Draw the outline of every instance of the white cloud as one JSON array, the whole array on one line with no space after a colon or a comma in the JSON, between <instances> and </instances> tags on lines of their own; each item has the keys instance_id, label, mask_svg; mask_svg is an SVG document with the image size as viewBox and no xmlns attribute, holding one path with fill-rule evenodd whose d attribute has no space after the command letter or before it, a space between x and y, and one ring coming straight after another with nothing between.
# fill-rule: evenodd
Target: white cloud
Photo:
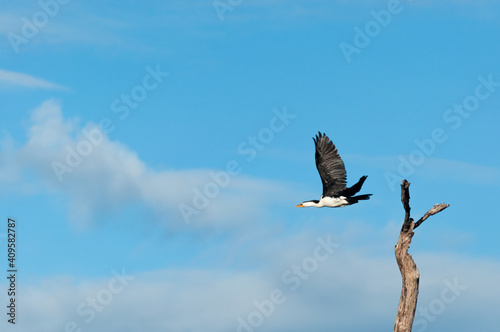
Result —
<instances>
[{"instance_id":1,"label":"white cloud","mask_svg":"<svg viewBox=\"0 0 500 332\"><path fill-rule=\"evenodd\" d=\"M17 86L21 87L30 88L52 90L61 90L65 91L70 90L65 87L48 81L43 79L32 76L27 74L0 69L0 86Z\"/></svg>"},{"instance_id":2,"label":"white cloud","mask_svg":"<svg viewBox=\"0 0 500 332\"><path fill-rule=\"evenodd\" d=\"M461 161L433 158L429 158L425 165L422 166L422 171L430 177L436 179L440 179L446 181L452 181L465 183L496 186L500 185L500 168L475 164Z\"/></svg>"},{"instance_id":3,"label":"white cloud","mask_svg":"<svg viewBox=\"0 0 500 332\"><path fill-rule=\"evenodd\" d=\"M0 14L0 33L1 33L5 35L13 30L14 28L18 23L17 19L12 15L8 15L4 13Z\"/></svg>"},{"instance_id":4,"label":"white cloud","mask_svg":"<svg viewBox=\"0 0 500 332\"><path fill-rule=\"evenodd\" d=\"M167 52L171 50L156 46L137 36L150 35L166 29L168 31L174 28L182 33L206 37L225 36L219 30L221 26L218 14L211 1L157 1L138 4L131 2L120 3L120 6L71 2L66 5L61 5L48 24L40 28L40 33L29 39L30 45L18 45L19 49L27 49L31 46L56 45L80 44L103 47L107 49L125 49L132 52ZM286 1L282 0L268 1L258 1L234 3L225 12L223 20L239 24L259 22L261 26L265 24L266 29L281 29L288 24L303 24L305 19L355 23L371 10L378 10L387 7L387 0L375 1L371 0L323 2L318 0L304 1ZM426 10L443 10L450 13L482 20L492 20L497 4L493 1L450 0L438 5L431 1L403 2L403 6L422 7ZM5 34L12 33L22 36L24 23L23 19L32 20L33 14L44 11L40 5L28 6L13 5L0 14L0 31ZM0 46L9 49L13 47L7 38Z\"/></svg>"},{"instance_id":5,"label":"white cloud","mask_svg":"<svg viewBox=\"0 0 500 332\"><path fill-rule=\"evenodd\" d=\"M66 322L73 321L83 330L121 332L145 330L150 331L237 331L237 317L247 320L257 309L254 302L262 303L269 299L272 291L278 289L283 292L284 302L276 305L255 331L287 332L294 331L387 331L393 326L401 285L401 278L393 254L373 257L369 252L350 247L341 236L337 241L341 246L326 260L318 263L317 269L309 274L295 291L282 280L283 273L313 255L317 236L324 238L325 234L309 233L280 238L280 244L262 241L267 252L264 262L244 271L225 270L218 268L192 269L169 269L138 273L125 268L124 273L133 277L122 290L113 294L111 300L104 296L114 275L111 271L107 277L77 283L70 277L53 277L35 284L23 284L19 299L24 313L19 319L18 327L25 331L62 331ZM427 321L426 331L456 331L476 323L482 331L496 331L497 325L495 319L498 308L494 300L500 296L500 265L495 260L473 260L467 257L438 253L412 252L421 273L420 293L417 312L428 311L433 319ZM79 315L74 311L79 305L99 296L107 302L89 323L85 321L88 315ZM457 296L449 300L454 291L444 291L451 283L460 285ZM417 318L422 320L425 316L418 312ZM441 301L444 292L448 302ZM116 272L123 273L118 266ZM438 302L445 307L435 306Z\"/></svg>"},{"instance_id":6,"label":"white cloud","mask_svg":"<svg viewBox=\"0 0 500 332\"><path fill-rule=\"evenodd\" d=\"M49 100L33 111L26 144L19 148L15 148L8 138L3 141L0 157L3 166L0 173L8 175L0 178L5 183L14 184L21 192L28 193L35 191L63 194L69 201L69 218L78 225L83 226L98 220L104 216L118 215L130 207L144 209L145 213L154 216L169 229L187 228L192 229L231 228L252 220L267 210L265 201L278 192L286 192L281 184L239 175L234 175L224 179L224 185L217 185L217 181L210 176L211 172L222 172L218 170L170 170L158 171L149 167L138 157L136 153L121 143L112 141L92 124L88 124L82 128L73 120L64 119L60 106L55 100ZM179 208L182 203L193 208L199 213L190 215L191 223L186 225ZM204 193L205 201L193 202L196 190ZM215 197L205 197L208 183L212 190L217 190Z\"/></svg>"},{"instance_id":7,"label":"white cloud","mask_svg":"<svg viewBox=\"0 0 500 332\"><path fill-rule=\"evenodd\" d=\"M365 165L371 165L372 167L392 172L398 176L398 168L402 163L404 166L404 171L412 174L404 176L420 176L427 179L469 184L480 185L498 186L500 183L500 168L496 167L481 165L462 161L430 157L426 157L422 164L416 165L410 163L407 155L374 157L354 155L347 155L343 158L348 162L357 163ZM405 160L404 165L400 158ZM401 179L405 178L401 175Z\"/></svg>"}]
</instances>

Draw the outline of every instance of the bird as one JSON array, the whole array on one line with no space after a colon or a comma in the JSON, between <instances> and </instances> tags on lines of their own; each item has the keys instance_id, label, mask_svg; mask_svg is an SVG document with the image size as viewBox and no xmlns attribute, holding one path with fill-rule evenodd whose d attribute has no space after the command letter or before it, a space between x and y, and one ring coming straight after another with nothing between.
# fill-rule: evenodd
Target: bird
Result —
<instances>
[{"instance_id":1,"label":"bird","mask_svg":"<svg viewBox=\"0 0 500 332\"><path fill-rule=\"evenodd\" d=\"M368 200L372 194L354 195L359 192L367 177L366 175L362 176L356 184L348 188L346 186L346 172L344 164L338 152L336 147L326 134L319 132L313 140L315 144L315 158L316 166L322 182L323 190L320 200L314 200L304 201L294 207L343 207L357 203L361 200Z\"/></svg>"}]
</instances>

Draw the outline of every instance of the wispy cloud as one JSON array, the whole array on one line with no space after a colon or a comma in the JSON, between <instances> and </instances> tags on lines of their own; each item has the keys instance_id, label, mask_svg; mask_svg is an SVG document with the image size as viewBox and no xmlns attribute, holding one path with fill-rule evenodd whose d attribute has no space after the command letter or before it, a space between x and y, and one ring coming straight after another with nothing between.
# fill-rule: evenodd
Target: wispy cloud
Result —
<instances>
[{"instance_id":1,"label":"wispy cloud","mask_svg":"<svg viewBox=\"0 0 500 332\"><path fill-rule=\"evenodd\" d=\"M0 181L16 185L17 189L29 193L35 190L62 194L69 199L69 218L78 225L84 226L104 216L118 215L131 206L143 209L170 230L188 227L189 230L218 228L225 229L250 222L266 210L267 202L276 202L272 197L281 191L286 197L286 191L281 184L257 178L249 178L243 175L233 176L225 188L219 188L218 193L194 215L189 226L183 219L178 205L183 204L197 206L192 200L198 200L197 192L203 192L207 184L214 182L212 171L216 173L220 170L197 169L193 170L155 170L142 161L135 152L119 142L111 141L102 133L98 144L91 143L98 131L98 126L91 123L81 127L75 120L64 119L59 102L53 100L49 100L33 111L27 135L29 140L22 146L17 149L7 137L2 143L0 174L8 174L8 176L0 176ZM158 145L158 153L161 153L161 145Z\"/></svg>"},{"instance_id":2,"label":"wispy cloud","mask_svg":"<svg viewBox=\"0 0 500 332\"><path fill-rule=\"evenodd\" d=\"M15 16L6 14L5 15L5 12L0 14L0 33L5 34L5 35L10 32L14 30L17 27L18 23Z\"/></svg>"},{"instance_id":3,"label":"wispy cloud","mask_svg":"<svg viewBox=\"0 0 500 332\"><path fill-rule=\"evenodd\" d=\"M443 181L480 185L485 185L496 186L500 185L500 168L496 167L476 164L462 161L438 158L434 158L428 157L423 164L413 168L412 175L420 176L431 180L439 179ZM370 156L346 155L345 160L355 163L364 164L368 164L375 168L381 169L386 171L388 170L397 173L397 169L401 162L398 156L384 156L378 157Z\"/></svg>"},{"instance_id":4,"label":"wispy cloud","mask_svg":"<svg viewBox=\"0 0 500 332\"><path fill-rule=\"evenodd\" d=\"M24 284L20 300L30 319L19 319L20 328L27 331L50 331L63 330L66 323L73 322L84 330L120 332L144 330L153 331L248 331L244 328L238 328L238 317L255 323L255 316L262 317L258 330L274 332L291 331L386 331L392 327L399 297L401 278L393 255L374 258L368 253L351 248L343 251L343 246L335 250L329 259L321 262L312 274L303 269L307 276L297 289L292 289L294 284L283 280L283 274L304 263L313 251L317 234L302 235L298 238L287 238L283 244L267 247L269 255L264 258L268 267L243 271L227 271L216 268L165 269L140 273L125 269L125 273L133 277L119 293L104 296L115 274L78 283L73 278L60 276L52 277L34 284ZM497 285L500 272L498 262L491 260L474 260L456 255L414 253L421 272L421 282L417 316L425 322L428 331L456 331L469 322L481 322L481 331L497 331L495 298L500 296L500 289ZM285 301L270 309L269 301L258 309L255 303L264 303L275 289L281 289ZM96 306L85 304L93 299ZM359 314L367 318L359 321ZM42 301L47 304L42 307L38 304ZM121 286L117 281L112 287ZM444 293L446 302L441 301ZM123 271L118 266L115 271Z\"/></svg>"},{"instance_id":5,"label":"wispy cloud","mask_svg":"<svg viewBox=\"0 0 500 332\"><path fill-rule=\"evenodd\" d=\"M43 27L43 32L36 35L32 44L38 47L42 45L60 45L65 48L69 45L91 45L100 47L126 49L132 51L150 52L171 51L152 44L145 36L154 36L159 30L164 31L174 28L181 33L208 36L221 36L224 26L221 22L212 1L176 1L167 2L153 1L139 6L133 2L121 3L119 7L108 3L103 15L102 4L97 7L91 4L72 2L60 8L56 17ZM388 1L380 0L376 1L364 0L354 1L326 2L317 0L305 1L296 0L290 1L279 0L271 1L259 0L250 2L233 2L238 5L225 5L231 8L224 11L224 21L233 24L242 24L259 21L268 29L280 29L291 24L296 25L306 22L305 18L311 18L333 22L359 21L358 9L362 13L386 7ZM478 2L449 0L445 5L431 2L405 2L405 6L423 7L427 10L445 10L449 12L491 20L496 4L488 0ZM27 8L7 9L0 16L0 32L5 34L12 33L22 35L23 18L31 19L35 13L42 10L39 5ZM4 46L12 47L6 38L3 42ZM19 48L29 47L22 44Z\"/></svg>"},{"instance_id":6,"label":"wispy cloud","mask_svg":"<svg viewBox=\"0 0 500 332\"><path fill-rule=\"evenodd\" d=\"M333 1L329 2L318 0L303 1L299 0L275 0L271 1L263 0L258 0L250 2L239 2L225 10L227 21L235 21L240 23L248 21L260 21L272 19L279 19L280 23L287 22L292 22L297 25L297 20L308 17L311 18L338 21L356 21L360 19L359 11L379 10L387 7L388 1L384 0ZM439 11L443 9L453 14L457 13L464 16L468 16L480 20L490 20L494 18L492 13L498 6L497 2L490 0L475 1L469 0L450 0L437 3L434 1L424 0L426 1L402 1L400 5L416 8L423 8L429 11L435 10Z\"/></svg>"},{"instance_id":7,"label":"wispy cloud","mask_svg":"<svg viewBox=\"0 0 500 332\"><path fill-rule=\"evenodd\" d=\"M0 69L0 87L3 86L12 87L10 86L38 89L68 91L69 88L46 80L23 73L4 70L5 69Z\"/></svg>"}]
</instances>

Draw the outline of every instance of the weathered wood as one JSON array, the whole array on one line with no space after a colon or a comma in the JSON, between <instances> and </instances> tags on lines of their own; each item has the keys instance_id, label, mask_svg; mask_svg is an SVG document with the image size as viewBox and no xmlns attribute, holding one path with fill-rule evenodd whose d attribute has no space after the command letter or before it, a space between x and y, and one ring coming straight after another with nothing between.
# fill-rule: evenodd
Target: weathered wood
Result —
<instances>
[{"instance_id":1,"label":"weathered wood","mask_svg":"<svg viewBox=\"0 0 500 332\"><path fill-rule=\"evenodd\" d=\"M395 254L398 266L402 276L402 287L398 309L394 327L394 332L410 332L413 324L417 302L419 286L419 272L412 256L407 253L414 233L414 229L422 224L428 217L437 213L450 206L444 203L434 205L423 217L419 219L416 224L410 216L410 209L409 201L410 197L409 192L409 187L410 183L404 179L401 186L401 198L405 212L405 217L398 241L395 247Z\"/></svg>"},{"instance_id":2,"label":"weathered wood","mask_svg":"<svg viewBox=\"0 0 500 332\"><path fill-rule=\"evenodd\" d=\"M421 218L415 223L414 229L415 229L423 223L428 217L437 213L449 207L449 204L442 203L440 204L436 204Z\"/></svg>"}]
</instances>

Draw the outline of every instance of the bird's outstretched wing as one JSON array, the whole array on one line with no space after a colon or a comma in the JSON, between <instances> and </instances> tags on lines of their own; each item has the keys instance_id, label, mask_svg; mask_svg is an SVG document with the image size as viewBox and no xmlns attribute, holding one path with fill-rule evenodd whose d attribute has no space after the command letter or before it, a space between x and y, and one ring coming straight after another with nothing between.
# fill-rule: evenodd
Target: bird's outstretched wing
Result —
<instances>
[{"instance_id":1,"label":"bird's outstretched wing","mask_svg":"<svg viewBox=\"0 0 500 332\"><path fill-rule=\"evenodd\" d=\"M324 134L318 133L314 139L316 149L315 156L316 165L323 184L323 196L333 196L338 194L342 191L346 189L346 172L344 164L338 153L336 148L332 141Z\"/></svg>"}]
</instances>

